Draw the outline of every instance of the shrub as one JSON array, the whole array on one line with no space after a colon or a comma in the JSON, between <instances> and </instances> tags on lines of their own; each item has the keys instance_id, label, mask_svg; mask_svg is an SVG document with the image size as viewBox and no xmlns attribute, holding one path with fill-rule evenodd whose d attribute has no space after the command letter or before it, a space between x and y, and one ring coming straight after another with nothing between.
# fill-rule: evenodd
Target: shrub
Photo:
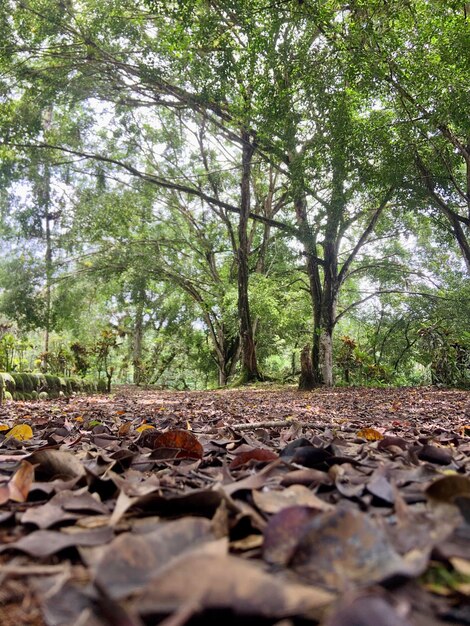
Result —
<instances>
[{"instance_id":1,"label":"shrub","mask_svg":"<svg viewBox=\"0 0 470 626\"><path fill-rule=\"evenodd\" d=\"M84 381L80 379L74 378L70 379L69 378L71 387L72 392L77 392L75 393L81 392L84 388Z\"/></svg>"},{"instance_id":2,"label":"shrub","mask_svg":"<svg viewBox=\"0 0 470 626\"><path fill-rule=\"evenodd\" d=\"M15 389L17 392L21 392L24 390L23 377L18 373L15 372L11 374L11 375L15 382Z\"/></svg>"},{"instance_id":3,"label":"shrub","mask_svg":"<svg viewBox=\"0 0 470 626\"><path fill-rule=\"evenodd\" d=\"M48 390L54 392L59 392L61 387L59 377L58 377L54 375L46 374L45 377L47 385Z\"/></svg>"},{"instance_id":4,"label":"shrub","mask_svg":"<svg viewBox=\"0 0 470 626\"><path fill-rule=\"evenodd\" d=\"M3 386L9 394L13 394L16 388L16 384L14 379L10 373L0 373L0 378L2 379L3 385Z\"/></svg>"},{"instance_id":5,"label":"shrub","mask_svg":"<svg viewBox=\"0 0 470 626\"><path fill-rule=\"evenodd\" d=\"M103 379L99 379L96 384L96 389L98 392L99 393L107 393L107 384L105 380Z\"/></svg>"},{"instance_id":6,"label":"shrub","mask_svg":"<svg viewBox=\"0 0 470 626\"><path fill-rule=\"evenodd\" d=\"M36 385L35 389L39 392L45 391L48 387L45 375L41 373L39 374L34 374L35 379L36 381Z\"/></svg>"}]
</instances>

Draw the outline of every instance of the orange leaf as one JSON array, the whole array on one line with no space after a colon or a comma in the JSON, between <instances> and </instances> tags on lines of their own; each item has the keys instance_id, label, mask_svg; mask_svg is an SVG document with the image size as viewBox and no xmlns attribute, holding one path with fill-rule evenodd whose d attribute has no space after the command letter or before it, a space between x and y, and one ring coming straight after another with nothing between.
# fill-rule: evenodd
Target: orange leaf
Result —
<instances>
[{"instance_id":1,"label":"orange leaf","mask_svg":"<svg viewBox=\"0 0 470 626\"><path fill-rule=\"evenodd\" d=\"M19 441L23 441L33 438L33 433L32 428L27 424L18 424L11 429L6 436L8 438L12 437Z\"/></svg>"},{"instance_id":2,"label":"orange leaf","mask_svg":"<svg viewBox=\"0 0 470 626\"><path fill-rule=\"evenodd\" d=\"M154 450L167 451L171 452L171 458L180 459L202 459L203 455L203 448L199 441L192 433L185 430L177 429L160 434L153 443Z\"/></svg>"},{"instance_id":3,"label":"orange leaf","mask_svg":"<svg viewBox=\"0 0 470 626\"><path fill-rule=\"evenodd\" d=\"M230 464L230 468L233 469L237 468L251 461L265 462L266 463L277 459L278 455L270 450L262 449L254 449L239 453L232 461Z\"/></svg>"},{"instance_id":4,"label":"orange leaf","mask_svg":"<svg viewBox=\"0 0 470 626\"><path fill-rule=\"evenodd\" d=\"M4 424L0 424L0 431L2 431L9 430L10 427L8 425Z\"/></svg>"},{"instance_id":5,"label":"orange leaf","mask_svg":"<svg viewBox=\"0 0 470 626\"><path fill-rule=\"evenodd\" d=\"M128 434L131 428L131 422L127 422L123 424L122 424L119 429L118 431L118 435L122 437ZM140 431L141 433L143 429L144 430L141 425L142 430Z\"/></svg>"},{"instance_id":6,"label":"orange leaf","mask_svg":"<svg viewBox=\"0 0 470 626\"><path fill-rule=\"evenodd\" d=\"M468 424L461 426L459 430L461 436L470 436L470 425Z\"/></svg>"},{"instance_id":7,"label":"orange leaf","mask_svg":"<svg viewBox=\"0 0 470 626\"><path fill-rule=\"evenodd\" d=\"M357 436L358 437L365 439L368 441L377 441L383 439L384 437L380 432L372 428L365 428L358 431Z\"/></svg>"},{"instance_id":8,"label":"orange leaf","mask_svg":"<svg viewBox=\"0 0 470 626\"><path fill-rule=\"evenodd\" d=\"M9 499L16 502L24 502L26 501L32 484L34 480L34 466L26 460L21 462L19 469L15 473L8 484L10 493Z\"/></svg>"}]
</instances>

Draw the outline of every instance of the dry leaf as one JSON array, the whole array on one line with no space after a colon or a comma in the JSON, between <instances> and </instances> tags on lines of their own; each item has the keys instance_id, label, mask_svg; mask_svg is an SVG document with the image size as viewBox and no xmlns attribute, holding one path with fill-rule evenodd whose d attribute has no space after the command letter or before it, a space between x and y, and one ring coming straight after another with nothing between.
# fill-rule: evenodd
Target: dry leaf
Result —
<instances>
[{"instance_id":1,"label":"dry leaf","mask_svg":"<svg viewBox=\"0 0 470 626\"><path fill-rule=\"evenodd\" d=\"M366 428L359 430L357 433L357 437L364 439L368 441L378 441L384 439L384 434L383 436L380 432L373 428Z\"/></svg>"},{"instance_id":2,"label":"dry leaf","mask_svg":"<svg viewBox=\"0 0 470 626\"><path fill-rule=\"evenodd\" d=\"M154 451L151 458L195 459L202 459L203 455L203 448L195 435L185 430L176 429L160 434L153 442L153 447ZM154 452L158 451L158 455Z\"/></svg>"},{"instance_id":3,"label":"dry leaf","mask_svg":"<svg viewBox=\"0 0 470 626\"><path fill-rule=\"evenodd\" d=\"M366 515L357 511L340 509L330 513L323 513L314 518L304 530L290 563L291 567L299 574L314 583L322 583L333 589L346 589L354 585L365 586L379 582L396 575L417 575L425 566L426 562L406 562L393 548L383 530Z\"/></svg>"},{"instance_id":4,"label":"dry leaf","mask_svg":"<svg viewBox=\"0 0 470 626\"><path fill-rule=\"evenodd\" d=\"M11 429L6 436L8 438L13 438L19 441L23 441L31 439L33 436L33 432L31 427L27 424L18 424Z\"/></svg>"},{"instance_id":5,"label":"dry leaf","mask_svg":"<svg viewBox=\"0 0 470 626\"><path fill-rule=\"evenodd\" d=\"M318 497L309 489L302 485L293 485L280 491L252 491L253 500L257 507L264 512L270 514L274 514L279 512L283 509L294 506L304 506L312 508L318 511L331 511L334 507Z\"/></svg>"},{"instance_id":6,"label":"dry leaf","mask_svg":"<svg viewBox=\"0 0 470 626\"><path fill-rule=\"evenodd\" d=\"M294 506L289 508L285 508L268 520L268 524L264 532L263 557L267 562L282 565L286 565L291 558L296 548L302 533L309 521L319 514L318 510L303 506Z\"/></svg>"},{"instance_id":7,"label":"dry leaf","mask_svg":"<svg viewBox=\"0 0 470 626\"><path fill-rule=\"evenodd\" d=\"M17 502L24 502L27 500L34 478L34 466L27 461L22 461L19 468L15 473L9 482L10 500Z\"/></svg>"},{"instance_id":8,"label":"dry leaf","mask_svg":"<svg viewBox=\"0 0 470 626\"><path fill-rule=\"evenodd\" d=\"M239 453L235 457L230 464L230 469L235 469L252 461L268 463L269 462L277 459L278 455L270 450L262 449L254 449Z\"/></svg>"},{"instance_id":9,"label":"dry leaf","mask_svg":"<svg viewBox=\"0 0 470 626\"><path fill-rule=\"evenodd\" d=\"M209 609L221 609L230 610L240 615L282 618L286 616L299 615L310 615L322 609L332 601L332 595L311 585L295 584L268 574L254 564L232 556L214 557L202 555L190 555L176 561L154 578L148 584L136 597L132 604L134 610L144 616L159 613L171 613L187 602L194 602L200 610Z\"/></svg>"},{"instance_id":10,"label":"dry leaf","mask_svg":"<svg viewBox=\"0 0 470 626\"><path fill-rule=\"evenodd\" d=\"M136 432L138 432L140 433L146 430L155 429L155 427L149 424L143 423L145 424L143 424L136 428ZM128 431L130 427L130 422L129 424L129 428L124 429L124 433L125 435ZM121 435L122 433L120 432L119 434Z\"/></svg>"}]
</instances>

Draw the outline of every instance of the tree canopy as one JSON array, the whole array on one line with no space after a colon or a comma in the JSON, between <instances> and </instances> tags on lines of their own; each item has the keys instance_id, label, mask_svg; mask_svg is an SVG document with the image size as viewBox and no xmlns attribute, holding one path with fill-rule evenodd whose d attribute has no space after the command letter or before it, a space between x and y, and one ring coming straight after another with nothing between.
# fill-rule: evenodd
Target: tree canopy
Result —
<instances>
[{"instance_id":1,"label":"tree canopy","mask_svg":"<svg viewBox=\"0 0 470 626\"><path fill-rule=\"evenodd\" d=\"M77 354L109 379L195 388L267 379L300 380L301 388L340 383L407 384L422 381L461 384L469 383L470 161L470 120L468 113L470 14L468 4L458 1L401 0L269 2L258 0L109 1L7 0L0 12L0 119L1 213L3 261L0 270L0 306L4 336L28 337L37 358L15 366L50 368L57 350L66 349L69 369L78 371ZM106 336L106 365L99 360Z\"/></svg>"}]
</instances>

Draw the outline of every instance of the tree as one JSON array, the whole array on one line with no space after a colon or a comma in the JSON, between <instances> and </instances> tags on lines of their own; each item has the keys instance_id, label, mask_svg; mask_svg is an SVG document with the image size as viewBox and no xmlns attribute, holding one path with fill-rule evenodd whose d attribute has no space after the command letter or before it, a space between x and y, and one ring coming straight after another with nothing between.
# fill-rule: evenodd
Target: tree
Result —
<instances>
[{"instance_id":1,"label":"tree","mask_svg":"<svg viewBox=\"0 0 470 626\"><path fill-rule=\"evenodd\" d=\"M467 268L470 273L470 124L467 112L470 65L468 50L470 27L468 4L464 2L442 2L422 0L385 2L350 2L347 12L343 13L344 26L341 30L330 20L325 26L334 45L347 50L352 57L363 82L374 82L377 101L381 107L388 108L391 115L391 142L398 144L406 186L415 193L414 200L418 206L437 215L442 227L446 225L458 245Z\"/></svg>"},{"instance_id":2,"label":"tree","mask_svg":"<svg viewBox=\"0 0 470 626\"><path fill-rule=\"evenodd\" d=\"M353 3L345 9L340 3L282 3L268 7L260 0L239 0L229 5L191 0L170 4L154 0L144 4L116 1L112 14L93 0L59 11L53 2L36 3L31 0L16 8L5 28L16 28L14 42L3 62L10 100L5 100L5 116L13 120L14 136L3 143L4 152L14 145L20 149L56 150L96 164L97 174L116 178L126 184L130 176L155 186L192 212L195 200L211 211L225 225L237 256L238 313L245 379L259 378L249 297L250 255L249 219L263 224L265 233L274 228L302 245L312 307L312 347L307 384L333 383L333 331L343 312L337 310L342 289L351 275L368 271L372 236L393 202L406 199L402 183L405 176L409 196L418 188L405 175L411 153L404 144L394 93L401 107L410 101L403 91L410 84L419 95L425 74L405 85L389 61L412 40L421 44L439 15L451 15L438 9L423 30L410 31L414 9L425 12L436 3L405 3L408 14L396 20L382 2ZM38 134L37 113L27 125L22 109L37 111L54 99L64 121L46 138ZM264 163L260 171L276 173L275 197L279 213L265 211L266 204L256 203L255 183L257 163ZM449 204L445 189L429 183L430 156L414 149L412 161L438 206L440 199ZM202 166L200 173L186 166L195 141L199 143ZM434 126L449 144L461 135ZM453 217L454 236L463 231L464 219ZM229 162L236 170L232 178L218 176ZM166 280L178 280L167 266ZM410 68L414 68L410 53L403 55ZM230 216L238 216L235 235ZM364 10L371 19L363 29ZM457 241L465 249L465 236Z\"/></svg>"}]
</instances>

